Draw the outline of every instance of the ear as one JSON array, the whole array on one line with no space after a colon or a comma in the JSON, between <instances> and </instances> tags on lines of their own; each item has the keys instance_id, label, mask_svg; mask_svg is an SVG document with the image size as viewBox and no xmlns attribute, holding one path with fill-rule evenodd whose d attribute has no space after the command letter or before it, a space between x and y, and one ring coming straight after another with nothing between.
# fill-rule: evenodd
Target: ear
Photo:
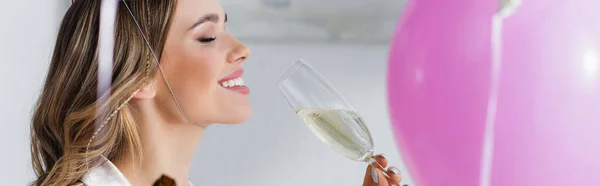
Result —
<instances>
[{"instance_id":1,"label":"ear","mask_svg":"<svg viewBox=\"0 0 600 186\"><path fill-rule=\"evenodd\" d=\"M133 96L133 98L138 99L151 99L155 97L156 93L155 85L153 80L146 85L140 88L138 92Z\"/></svg>"}]
</instances>

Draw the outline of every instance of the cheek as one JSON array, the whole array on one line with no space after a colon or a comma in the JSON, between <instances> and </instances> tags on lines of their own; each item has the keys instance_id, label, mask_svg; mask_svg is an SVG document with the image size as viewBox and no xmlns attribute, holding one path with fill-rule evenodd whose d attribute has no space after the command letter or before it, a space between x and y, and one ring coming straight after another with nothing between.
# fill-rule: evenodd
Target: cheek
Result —
<instances>
[{"instance_id":1,"label":"cheek","mask_svg":"<svg viewBox=\"0 0 600 186\"><path fill-rule=\"evenodd\" d=\"M195 52L197 53L189 54L184 63L180 68L180 71L184 73L181 75L185 82L189 82L188 86L189 85L193 85L207 87L212 87L217 84L218 79L222 71L223 65L216 60L216 55L210 52Z\"/></svg>"},{"instance_id":2,"label":"cheek","mask_svg":"<svg viewBox=\"0 0 600 186\"><path fill-rule=\"evenodd\" d=\"M206 119L204 115L213 111L217 100L216 99L219 87L217 82L220 77L224 64L220 62L218 52L210 48L204 48L197 46L190 46L185 48L181 47L177 49L171 48L169 54L164 56L165 58L163 68L164 69L168 80L177 98L181 105L183 110L190 119L200 122Z\"/></svg>"},{"instance_id":3,"label":"cheek","mask_svg":"<svg viewBox=\"0 0 600 186\"><path fill-rule=\"evenodd\" d=\"M192 95L186 95L192 97L196 97L196 100L189 100L193 102L201 101L205 103L215 91L217 87L217 83L223 67L224 66L215 59L217 55L212 52L206 52L198 51L193 53L184 54L185 58L182 62L177 71L178 81L181 82L180 88L185 92Z\"/></svg>"}]
</instances>

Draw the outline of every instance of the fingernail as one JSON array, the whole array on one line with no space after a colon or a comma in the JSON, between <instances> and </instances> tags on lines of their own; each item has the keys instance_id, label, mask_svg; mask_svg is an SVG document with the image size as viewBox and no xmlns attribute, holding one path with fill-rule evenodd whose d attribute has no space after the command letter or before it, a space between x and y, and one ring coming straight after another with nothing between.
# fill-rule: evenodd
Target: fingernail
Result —
<instances>
[{"instance_id":1,"label":"fingernail","mask_svg":"<svg viewBox=\"0 0 600 186\"><path fill-rule=\"evenodd\" d=\"M386 158L386 155L382 153L383 154L380 154L378 155L384 158Z\"/></svg>"},{"instance_id":2,"label":"fingernail","mask_svg":"<svg viewBox=\"0 0 600 186\"><path fill-rule=\"evenodd\" d=\"M378 176L376 170L375 172L375 168L372 168L371 170L372 178L375 184L378 184Z\"/></svg>"},{"instance_id":3,"label":"fingernail","mask_svg":"<svg viewBox=\"0 0 600 186\"><path fill-rule=\"evenodd\" d=\"M394 173L394 174L398 174L400 171L398 168L394 167L390 167L389 170L390 171Z\"/></svg>"}]
</instances>

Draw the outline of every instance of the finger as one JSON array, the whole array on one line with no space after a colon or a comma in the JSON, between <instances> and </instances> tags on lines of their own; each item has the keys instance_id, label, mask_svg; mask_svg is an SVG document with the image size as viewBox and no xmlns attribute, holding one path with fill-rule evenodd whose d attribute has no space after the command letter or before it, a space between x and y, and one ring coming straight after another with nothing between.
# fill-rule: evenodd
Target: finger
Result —
<instances>
[{"instance_id":1,"label":"finger","mask_svg":"<svg viewBox=\"0 0 600 186\"><path fill-rule=\"evenodd\" d=\"M380 154L376 156L375 159L377 162L378 163L383 167L381 168L386 168L388 165L388 161L385 156L384 154Z\"/></svg>"},{"instance_id":2,"label":"finger","mask_svg":"<svg viewBox=\"0 0 600 186\"><path fill-rule=\"evenodd\" d=\"M390 186L388 179L385 177L382 171L372 166L368 166L365 175L363 183L363 186Z\"/></svg>"},{"instance_id":3,"label":"finger","mask_svg":"<svg viewBox=\"0 0 600 186\"><path fill-rule=\"evenodd\" d=\"M400 170L398 168L391 166L391 168L390 166L386 172L390 177L389 182L390 183L393 185L400 185L402 178L402 174Z\"/></svg>"},{"instance_id":4,"label":"finger","mask_svg":"<svg viewBox=\"0 0 600 186\"><path fill-rule=\"evenodd\" d=\"M383 174L382 170L378 169L378 165L374 163L372 163L372 165L367 167L363 183L363 186L380 186L378 185L389 186L388 181L386 177ZM386 168L388 164L388 160L386 159L384 154L380 154L375 156L375 161L384 169Z\"/></svg>"},{"instance_id":5,"label":"finger","mask_svg":"<svg viewBox=\"0 0 600 186\"><path fill-rule=\"evenodd\" d=\"M372 176L372 166L368 165L370 166L367 166L366 172L363 180L363 186L372 186L376 185L374 180Z\"/></svg>"}]
</instances>

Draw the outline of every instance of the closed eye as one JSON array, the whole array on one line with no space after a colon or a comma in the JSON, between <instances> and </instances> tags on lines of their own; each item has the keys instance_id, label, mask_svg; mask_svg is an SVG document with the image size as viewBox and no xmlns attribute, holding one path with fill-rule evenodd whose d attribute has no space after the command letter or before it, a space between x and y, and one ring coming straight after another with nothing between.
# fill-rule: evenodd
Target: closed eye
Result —
<instances>
[{"instance_id":1,"label":"closed eye","mask_svg":"<svg viewBox=\"0 0 600 186\"><path fill-rule=\"evenodd\" d=\"M199 42L204 43L209 43L215 40L216 38L217 37L213 37L211 38L202 38L198 39Z\"/></svg>"}]
</instances>

